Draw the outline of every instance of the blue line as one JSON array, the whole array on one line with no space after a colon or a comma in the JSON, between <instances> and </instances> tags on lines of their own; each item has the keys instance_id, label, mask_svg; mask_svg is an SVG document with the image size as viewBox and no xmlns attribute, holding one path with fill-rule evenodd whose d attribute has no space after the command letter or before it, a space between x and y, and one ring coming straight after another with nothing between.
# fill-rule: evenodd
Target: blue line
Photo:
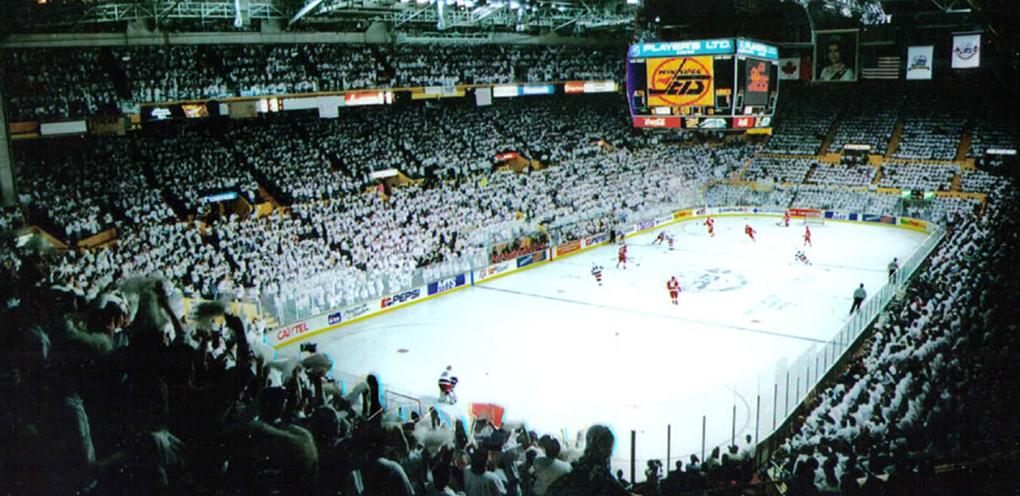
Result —
<instances>
[{"instance_id":1,"label":"blue line","mask_svg":"<svg viewBox=\"0 0 1020 496\"><path fill-rule=\"evenodd\" d=\"M670 316L648 312L644 312L627 308L550 296L494 287L490 285L483 285L476 288L556 301L629 313L666 319L699 324L715 327L725 328L737 331L766 335L822 344L826 344L828 341L785 333L755 329L719 323Z\"/></svg>"}]
</instances>

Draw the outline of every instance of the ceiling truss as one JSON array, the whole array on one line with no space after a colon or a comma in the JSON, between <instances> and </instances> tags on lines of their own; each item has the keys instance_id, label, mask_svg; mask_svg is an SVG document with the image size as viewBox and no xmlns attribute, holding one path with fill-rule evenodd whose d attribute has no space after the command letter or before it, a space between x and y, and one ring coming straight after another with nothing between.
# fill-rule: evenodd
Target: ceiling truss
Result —
<instances>
[{"instance_id":1,"label":"ceiling truss","mask_svg":"<svg viewBox=\"0 0 1020 496\"><path fill-rule=\"evenodd\" d=\"M493 30L506 31L554 31L558 32L625 28L633 23L636 7L625 4L625 0L600 0L600 4L589 3L590 0L541 0L538 4L514 0L496 1L475 6L473 1L430 0L424 3L420 0L403 1L385 0L374 2L370 0L308 0L299 8L281 6L281 0L240 0L246 19L277 19L290 26L301 22L326 23L336 21L379 21L390 23L393 29L426 32ZM123 0L99 1L88 5L86 11L64 16L52 15L36 19L35 26L52 26L127 22L153 19L160 23L169 20L223 21L237 19L239 4L232 0L154 0L135 2Z\"/></svg>"}]
</instances>

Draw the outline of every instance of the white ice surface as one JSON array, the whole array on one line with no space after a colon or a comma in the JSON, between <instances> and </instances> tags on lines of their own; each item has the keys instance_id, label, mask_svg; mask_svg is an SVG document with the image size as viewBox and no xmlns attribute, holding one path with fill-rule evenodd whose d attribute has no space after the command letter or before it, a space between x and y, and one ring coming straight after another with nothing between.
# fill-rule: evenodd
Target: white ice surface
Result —
<instances>
[{"instance_id":1,"label":"white ice surface","mask_svg":"<svg viewBox=\"0 0 1020 496\"><path fill-rule=\"evenodd\" d=\"M628 239L631 260L626 270L616 268L616 246L604 246L358 323L313 339L336 360L336 370L349 374L376 373L384 384L400 392L435 398L439 373L449 364L460 381L456 391L460 401L451 413L466 418L467 403L495 403L505 407L507 420L522 421L538 433L569 433L570 438L593 423L610 425L617 437L613 464L623 469L630 452L630 430L636 430L640 473L647 458L665 459L667 425L672 425L672 458L701 452L702 416L706 416L706 451L729 444L734 422L739 446L744 434L754 434L757 395L767 396L761 407L759 434L763 438L772 427L771 398L779 361L792 362L809 349L834 337L846 320L853 290L861 283L874 294L887 278L886 265L893 257L906 258L924 241L924 234L881 226L835 223L812 227L814 247L803 248L814 265L808 267L793 261L796 249L802 246L803 225L776 226L777 218L717 218L715 238L709 238L699 220L666 227L676 236L676 250L651 245L655 232ZM679 306L671 305L664 284L675 273L683 286ZM604 286L598 287L590 273L593 261L604 266ZM749 240L742 231L747 222L758 231L756 243ZM778 398L779 422L784 411L783 398Z\"/></svg>"}]
</instances>

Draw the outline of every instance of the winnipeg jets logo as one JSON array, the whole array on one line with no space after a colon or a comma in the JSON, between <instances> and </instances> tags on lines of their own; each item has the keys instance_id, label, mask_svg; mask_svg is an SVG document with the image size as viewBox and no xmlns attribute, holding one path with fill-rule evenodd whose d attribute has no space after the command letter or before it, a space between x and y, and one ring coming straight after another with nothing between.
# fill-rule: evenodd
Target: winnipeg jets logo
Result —
<instances>
[{"instance_id":1,"label":"winnipeg jets logo","mask_svg":"<svg viewBox=\"0 0 1020 496\"><path fill-rule=\"evenodd\" d=\"M976 56L979 51L979 47L975 44L971 43L967 43L967 44L960 46L954 48L954 52L958 58L964 60L968 60Z\"/></svg>"},{"instance_id":2,"label":"winnipeg jets logo","mask_svg":"<svg viewBox=\"0 0 1020 496\"><path fill-rule=\"evenodd\" d=\"M701 60L691 57L677 58L665 59L655 66L650 75L648 91L650 96L657 97L663 101L676 106L682 106L689 105L703 98L712 90L712 70Z\"/></svg>"}]
</instances>

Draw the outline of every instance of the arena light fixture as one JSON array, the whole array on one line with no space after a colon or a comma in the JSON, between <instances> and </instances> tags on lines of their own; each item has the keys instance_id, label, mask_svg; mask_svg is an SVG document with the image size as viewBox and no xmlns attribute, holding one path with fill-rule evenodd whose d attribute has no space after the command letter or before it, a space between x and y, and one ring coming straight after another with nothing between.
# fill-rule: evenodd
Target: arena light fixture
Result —
<instances>
[{"instance_id":1,"label":"arena light fixture","mask_svg":"<svg viewBox=\"0 0 1020 496\"><path fill-rule=\"evenodd\" d=\"M835 12L844 17L854 17L859 16L862 24L869 25L883 24L891 22L891 16L885 13L882 4L880 0L791 0L807 9L811 4L821 5L824 9Z\"/></svg>"},{"instance_id":2,"label":"arena light fixture","mask_svg":"<svg viewBox=\"0 0 1020 496\"><path fill-rule=\"evenodd\" d=\"M289 22L290 24L294 24L303 17L319 7L323 0L310 0L293 16Z\"/></svg>"}]
</instances>

